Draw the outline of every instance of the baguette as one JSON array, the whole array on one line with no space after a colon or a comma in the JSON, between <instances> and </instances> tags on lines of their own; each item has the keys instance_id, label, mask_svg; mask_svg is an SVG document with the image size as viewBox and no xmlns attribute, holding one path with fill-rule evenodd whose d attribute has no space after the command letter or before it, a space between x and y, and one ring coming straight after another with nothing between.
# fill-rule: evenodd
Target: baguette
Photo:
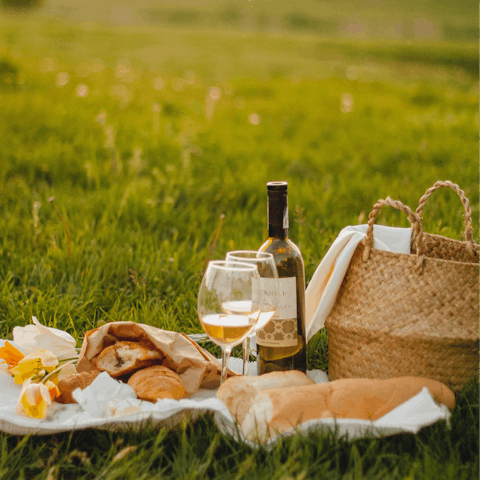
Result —
<instances>
[{"instance_id":1,"label":"baguette","mask_svg":"<svg viewBox=\"0 0 480 480\"><path fill-rule=\"evenodd\" d=\"M288 371L286 372L273 372L259 376L242 376L232 377L226 380L220 387L216 396L220 400L226 405L230 412L236 419L239 424L242 424L243 420L258 396L261 392L267 389L304 386L316 383L300 371Z\"/></svg>"},{"instance_id":2,"label":"baguette","mask_svg":"<svg viewBox=\"0 0 480 480\"><path fill-rule=\"evenodd\" d=\"M240 424L245 437L251 439L264 439L287 430L309 420L325 418L340 418L361 419L375 421L417 394L426 386L436 402L446 405L451 411L455 406L455 398L453 392L440 382L420 377L401 377L383 380L365 379L343 379L321 384L267 390L257 393L251 407Z\"/></svg>"}]
</instances>

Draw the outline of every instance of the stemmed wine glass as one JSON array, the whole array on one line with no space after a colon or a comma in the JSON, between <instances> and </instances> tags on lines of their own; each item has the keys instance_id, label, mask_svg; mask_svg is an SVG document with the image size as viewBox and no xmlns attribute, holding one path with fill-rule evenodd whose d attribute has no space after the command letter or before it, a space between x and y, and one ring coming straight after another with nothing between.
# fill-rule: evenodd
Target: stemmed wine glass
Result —
<instances>
[{"instance_id":1,"label":"stemmed wine glass","mask_svg":"<svg viewBox=\"0 0 480 480\"><path fill-rule=\"evenodd\" d=\"M273 255L269 253L246 250L239 250L235 251L227 252L226 257L227 262L237 261L257 266L260 278L261 296L261 302L259 318L252 332L257 331L264 327L272 318L277 308L278 300L278 274ZM243 375L248 375L248 362L250 354L249 348L250 344L250 334L243 340Z\"/></svg>"},{"instance_id":2,"label":"stemmed wine glass","mask_svg":"<svg viewBox=\"0 0 480 480\"><path fill-rule=\"evenodd\" d=\"M238 345L251 333L259 318L261 293L260 286L260 276L256 265L249 263L243 263L235 261L215 260L209 262L201 284L198 296L197 309L201 325L208 337L216 344L222 348L222 361L221 384L226 380L228 364L232 348Z\"/></svg>"}]
</instances>

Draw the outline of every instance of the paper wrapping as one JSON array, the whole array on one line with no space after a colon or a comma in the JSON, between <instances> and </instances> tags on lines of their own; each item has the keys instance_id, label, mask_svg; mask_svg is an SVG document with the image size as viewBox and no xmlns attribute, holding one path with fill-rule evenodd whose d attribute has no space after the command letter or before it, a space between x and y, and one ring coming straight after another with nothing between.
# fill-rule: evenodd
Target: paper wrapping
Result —
<instances>
[{"instance_id":1,"label":"paper wrapping","mask_svg":"<svg viewBox=\"0 0 480 480\"><path fill-rule=\"evenodd\" d=\"M148 325L122 321L118 322L107 323L96 329L87 332L82 345L77 366L77 372L88 371L96 369L92 360L105 348L119 341L143 341L148 340L165 355L166 359L163 364L176 371L185 387L189 397L200 389L213 389L219 387L221 374L221 362L207 351L183 334L165 330ZM237 375L229 369L228 376Z\"/></svg>"}]
</instances>

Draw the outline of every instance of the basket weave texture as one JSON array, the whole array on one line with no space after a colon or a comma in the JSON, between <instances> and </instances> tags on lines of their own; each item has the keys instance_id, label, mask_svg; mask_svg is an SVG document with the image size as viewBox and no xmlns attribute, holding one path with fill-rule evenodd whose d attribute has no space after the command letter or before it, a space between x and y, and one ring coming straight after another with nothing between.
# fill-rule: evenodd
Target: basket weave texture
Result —
<instances>
[{"instance_id":1,"label":"basket weave texture","mask_svg":"<svg viewBox=\"0 0 480 480\"><path fill-rule=\"evenodd\" d=\"M419 207L416 214L400 202L387 199L378 201L369 217L369 229L364 244L360 243L355 251L332 310L325 323L329 342L329 378L389 378L408 375L428 377L442 382L457 393L478 371L479 347L479 247L470 238L463 242L423 233ZM408 215L413 227L413 243L410 255L373 249L373 223L378 212L384 204L399 209ZM451 187L451 182L437 182L433 188ZM471 231L471 217L466 216L466 232Z\"/></svg>"}]
</instances>

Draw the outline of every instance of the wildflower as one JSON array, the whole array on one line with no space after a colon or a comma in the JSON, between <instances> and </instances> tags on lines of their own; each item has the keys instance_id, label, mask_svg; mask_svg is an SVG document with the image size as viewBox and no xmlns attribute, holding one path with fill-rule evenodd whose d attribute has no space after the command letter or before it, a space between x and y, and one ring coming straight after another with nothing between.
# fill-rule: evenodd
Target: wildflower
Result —
<instances>
[{"instance_id":1,"label":"wildflower","mask_svg":"<svg viewBox=\"0 0 480 480\"><path fill-rule=\"evenodd\" d=\"M261 123L261 119L260 115L256 113L253 113L249 115L248 120L250 124L254 125L258 125Z\"/></svg>"},{"instance_id":2,"label":"wildflower","mask_svg":"<svg viewBox=\"0 0 480 480\"><path fill-rule=\"evenodd\" d=\"M15 367L24 357L23 353L22 353L17 349L7 340L4 347L0 347L0 359L3 359L4 361L0 363L6 363L9 368Z\"/></svg>"},{"instance_id":3,"label":"wildflower","mask_svg":"<svg viewBox=\"0 0 480 480\"><path fill-rule=\"evenodd\" d=\"M59 72L56 77L55 82L56 86L59 88L63 87L64 86L68 83L70 79L70 75L68 73L64 72Z\"/></svg>"},{"instance_id":4,"label":"wildflower","mask_svg":"<svg viewBox=\"0 0 480 480\"><path fill-rule=\"evenodd\" d=\"M160 77L158 77L154 79L153 84L153 88L156 90L161 90L163 87L165 83L164 80Z\"/></svg>"},{"instance_id":5,"label":"wildflower","mask_svg":"<svg viewBox=\"0 0 480 480\"><path fill-rule=\"evenodd\" d=\"M52 401L59 393L58 389L52 382L48 381L45 383L32 383L32 379L27 379L23 385L17 405L17 411L24 413L31 417L40 419L46 417L48 406L50 406Z\"/></svg>"},{"instance_id":6,"label":"wildflower","mask_svg":"<svg viewBox=\"0 0 480 480\"><path fill-rule=\"evenodd\" d=\"M344 93L341 97L341 102L340 109L342 113L351 113L354 109L354 96L348 93Z\"/></svg>"},{"instance_id":7,"label":"wildflower","mask_svg":"<svg viewBox=\"0 0 480 480\"><path fill-rule=\"evenodd\" d=\"M88 95L89 91L89 87L86 85L82 83L81 83L77 85L76 90L76 96L79 97L85 97Z\"/></svg>"},{"instance_id":8,"label":"wildflower","mask_svg":"<svg viewBox=\"0 0 480 480\"><path fill-rule=\"evenodd\" d=\"M20 384L24 384L24 382L34 376L43 377L46 372L52 372L59 363L57 357L47 349L37 350L37 353L28 354L23 358L13 367L8 369L14 376L15 383Z\"/></svg>"}]
</instances>

